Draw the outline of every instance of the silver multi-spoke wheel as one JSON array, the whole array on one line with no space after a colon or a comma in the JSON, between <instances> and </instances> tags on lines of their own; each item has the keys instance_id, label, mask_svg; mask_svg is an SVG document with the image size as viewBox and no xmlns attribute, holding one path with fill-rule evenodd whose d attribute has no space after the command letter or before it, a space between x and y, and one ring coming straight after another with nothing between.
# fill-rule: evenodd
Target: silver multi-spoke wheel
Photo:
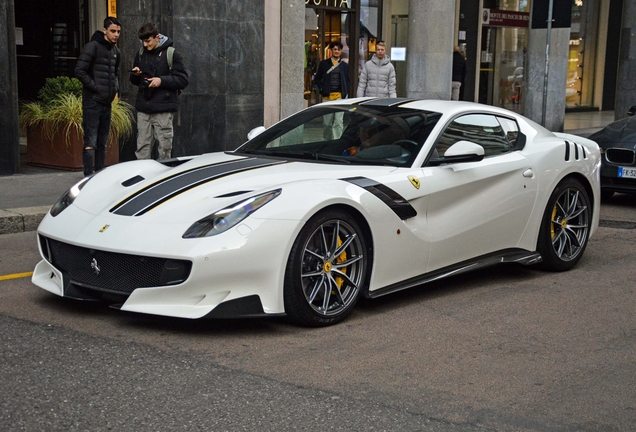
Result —
<instances>
[{"instance_id":1,"label":"silver multi-spoke wheel","mask_svg":"<svg viewBox=\"0 0 636 432\"><path fill-rule=\"evenodd\" d=\"M367 261L365 255L366 243L355 220L345 213L339 212L335 214L324 214L312 219L298 237L291 254L285 288L286 312L294 321L309 325L326 325L335 323L345 317L350 311L358 298L366 279Z\"/></svg>"},{"instance_id":2,"label":"silver multi-spoke wheel","mask_svg":"<svg viewBox=\"0 0 636 432\"><path fill-rule=\"evenodd\" d=\"M574 259L582 252L582 248L587 240L589 223L589 213L587 200L583 198L581 190L574 188L567 188L558 198L553 208L551 222L551 235L552 245L555 252L562 260L568 261Z\"/></svg>"},{"instance_id":3,"label":"silver multi-spoke wheel","mask_svg":"<svg viewBox=\"0 0 636 432\"><path fill-rule=\"evenodd\" d=\"M539 250L547 266L554 270L566 270L572 268L580 258L587 244L592 212L587 192L578 181L569 179L561 183L554 191L548 204L539 242Z\"/></svg>"}]
</instances>

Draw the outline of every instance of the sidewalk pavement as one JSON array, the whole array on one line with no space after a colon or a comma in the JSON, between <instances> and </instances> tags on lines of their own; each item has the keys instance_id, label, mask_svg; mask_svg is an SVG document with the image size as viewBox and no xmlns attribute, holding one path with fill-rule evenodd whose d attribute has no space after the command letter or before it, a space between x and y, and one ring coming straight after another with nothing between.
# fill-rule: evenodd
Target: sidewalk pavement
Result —
<instances>
[{"instance_id":1,"label":"sidewalk pavement","mask_svg":"<svg viewBox=\"0 0 636 432\"><path fill-rule=\"evenodd\" d=\"M0 234L16 233L36 230L41 220L50 208L64 192L83 178L83 172L73 172L48 169L27 167L23 171L25 173L8 176L0 176Z\"/></svg>"},{"instance_id":2,"label":"sidewalk pavement","mask_svg":"<svg viewBox=\"0 0 636 432\"><path fill-rule=\"evenodd\" d=\"M58 198L72 186L83 178L82 172L61 171L52 169L32 167L23 163L20 168L22 173L10 176L0 176L0 234L6 234L32 231L36 230L41 220ZM582 136L587 136L613 121L614 112L597 112L588 113L574 113L566 114L565 128L566 132Z\"/></svg>"}]
</instances>

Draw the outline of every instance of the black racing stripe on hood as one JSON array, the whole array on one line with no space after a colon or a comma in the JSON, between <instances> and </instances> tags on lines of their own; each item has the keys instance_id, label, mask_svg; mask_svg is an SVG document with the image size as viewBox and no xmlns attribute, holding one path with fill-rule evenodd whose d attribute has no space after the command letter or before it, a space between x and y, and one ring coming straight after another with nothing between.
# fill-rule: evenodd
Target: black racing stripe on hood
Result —
<instances>
[{"instance_id":1,"label":"black racing stripe on hood","mask_svg":"<svg viewBox=\"0 0 636 432\"><path fill-rule=\"evenodd\" d=\"M398 217L403 220L413 217L417 215L417 211L411 206L407 200L394 190L385 185L365 177L353 177L351 178L341 179L363 188L377 197L396 213Z\"/></svg>"},{"instance_id":2,"label":"black racing stripe on hood","mask_svg":"<svg viewBox=\"0 0 636 432\"><path fill-rule=\"evenodd\" d=\"M169 199L186 191L207 182L236 173L258 168L284 163L287 161L259 158L247 158L205 166L183 172L161 180L137 192L118 204L109 211L112 213L127 216L138 216L143 214Z\"/></svg>"}]
</instances>

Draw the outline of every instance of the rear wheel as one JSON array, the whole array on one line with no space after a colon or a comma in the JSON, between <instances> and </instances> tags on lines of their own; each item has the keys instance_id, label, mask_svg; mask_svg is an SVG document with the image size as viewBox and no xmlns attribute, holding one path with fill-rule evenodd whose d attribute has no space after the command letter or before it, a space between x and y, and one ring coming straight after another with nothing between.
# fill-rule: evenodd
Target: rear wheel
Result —
<instances>
[{"instance_id":1,"label":"rear wheel","mask_svg":"<svg viewBox=\"0 0 636 432\"><path fill-rule=\"evenodd\" d=\"M359 226L353 217L342 211L327 211L318 214L308 221L299 234L291 250L285 275L284 294L285 310L289 319L296 323L309 326L324 326L337 323L342 320L349 314L356 303L366 281L368 260L366 252L366 242Z\"/></svg>"},{"instance_id":2,"label":"rear wheel","mask_svg":"<svg viewBox=\"0 0 636 432\"><path fill-rule=\"evenodd\" d=\"M592 211L588 195L585 189L579 181L572 179L565 179L556 187L551 196L544 214L539 234L538 251L543 259L543 266L549 270L558 271L564 271L573 268L581 257L587 245L592 215Z\"/></svg>"}]
</instances>

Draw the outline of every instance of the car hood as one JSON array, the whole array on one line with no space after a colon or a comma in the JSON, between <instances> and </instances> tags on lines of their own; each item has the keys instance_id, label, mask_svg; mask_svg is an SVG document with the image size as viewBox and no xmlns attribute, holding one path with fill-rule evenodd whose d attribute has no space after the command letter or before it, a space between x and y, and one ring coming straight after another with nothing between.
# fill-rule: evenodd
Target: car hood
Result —
<instances>
[{"instance_id":1,"label":"car hood","mask_svg":"<svg viewBox=\"0 0 636 432\"><path fill-rule=\"evenodd\" d=\"M601 130L589 136L590 139L596 142L601 148L614 147L635 148L636 144L636 117L628 117L611 123Z\"/></svg>"},{"instance_id":2,"label":"car hood","mask_svg":"<svg viewBox=\"0 0 636 432\"><path fill-rule=\"evenodd\" d=\"M123 163L104 170L88 181L73 204L86 213L111 217L129 217L138 221L168 223L180 223L197 220L213 212L252 196L275 189L283 189L293 183L308 182L314 185L321 181L327 187L328 183L352 177L364 177L373 178L395 171L396 167L380 166L362 166L307 162L257 157L245 157L224 153L213 153L196 157L172 169L152 160Z\"/></svg>"}]
</instances>

